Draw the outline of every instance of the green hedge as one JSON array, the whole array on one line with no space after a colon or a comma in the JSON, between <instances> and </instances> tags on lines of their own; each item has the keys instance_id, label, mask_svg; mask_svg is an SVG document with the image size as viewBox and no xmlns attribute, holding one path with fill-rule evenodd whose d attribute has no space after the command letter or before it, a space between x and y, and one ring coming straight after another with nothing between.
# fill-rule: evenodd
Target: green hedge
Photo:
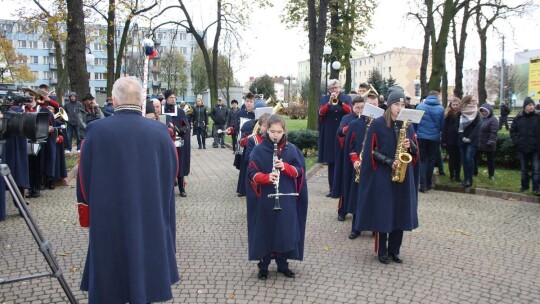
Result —
<instances>
[{"instance_id":1,"label":"green hedge","mask_svg":"<svg viewBox=\"0 0 540 304\"><path fill-rule=\"evenodd\" d=\"M296 145L303 153L306 157L310 151L317 150L318 142L318 132L313 130L296 130L288 132L288 141Z\"/></svg>"},{"instance_id":2,"label":"green hedge","mask_svg":"<svg viewBox=\"0 0 540 304\"><path fill-rule=\"evenodd\" d=\"M519 168L519 161L515 147L511 140L509 133L499 133L497 139L497 148L495 162L500 165L511 168Z\"/></svg>"}]
</instances>

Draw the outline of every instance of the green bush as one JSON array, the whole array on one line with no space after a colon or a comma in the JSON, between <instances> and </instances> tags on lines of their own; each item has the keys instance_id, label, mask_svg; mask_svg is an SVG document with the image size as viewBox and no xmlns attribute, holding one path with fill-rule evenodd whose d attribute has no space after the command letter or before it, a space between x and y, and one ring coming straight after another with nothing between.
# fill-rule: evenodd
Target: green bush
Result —
<instances>
[{"instance_id":1,"label":"green bush","mask_svg":"<svg viewBox=\"0 0 540 304\"><path fill-rule=\"evenodd\" d=\"M318 132L313 130L296 130L288 133L288 141L294 144L302 151L305 156L307 156L309 151L317 149L318 141Z\"/></svg>"},{"instance_id":2,"label":"green bush","mask_svg":"<svg viewBox=\"0 0 540 304\"><path fill-rule=\"evenodd\" d=\"M514 144L512 142L509 133L503 133L499 132L497 139L497 148L495 162L506 167L513 168L519 168L519 162Z\"/></svg>"},{"instance_id":3,"label":"green bush","mask_svg":"<svg viewBox=\"0 0 540 304\"><path fill-rule=\"evenodd\" d=\"M307 115L307 105L298 103L296 103L290 102L288 106L287 112L288 116L292 119L306 119Z\"/></svg>"}]
</instances>

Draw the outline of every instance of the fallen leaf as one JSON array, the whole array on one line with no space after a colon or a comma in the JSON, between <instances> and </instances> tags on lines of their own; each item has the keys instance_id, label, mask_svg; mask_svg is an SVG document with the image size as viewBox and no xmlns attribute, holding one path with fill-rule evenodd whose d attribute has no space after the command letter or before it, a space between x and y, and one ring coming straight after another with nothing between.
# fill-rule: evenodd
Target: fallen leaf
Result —
<instances>
[{"instance_id":1,"label":"fallen leaf","mask_svg":"<svg viewBox=\"0 0 540 304\"><path fill-rule=\"evenodd\" d=\"M228 293L228 298L231 299L235 299L235 294L233 293L229 294Z\"/></svg>"},{"instance_id":2,"label":"fallen leaf","mask_svg":"<svg viewBox=\"0 0 540 304\"><path fill-rule=\"evenodd\" d=\"M78 268L76 267L72 267L71 269L71 273L72 272L74 273L78 271Z\"/></svg>"},{"instance_id":3,"label":"fallen leaf","mask_svg":"<svg viewBox=\"0 0 540 304\"><path fill-rule=\"evenodd\" d=\"M68 221L64 219L64 220L61 221L65 223Z\"/></svg>"},{"instance_id":4,"label":"fallen leaf","mask_svg":"<svg viewBox=\"0 0 540 304\"><path fill-rule=\"evenodd\" d=\"M58 255L62 256L67 256L71 253L65 252L63 252Z\"/></svg>"},{"instance_id":5,"label":"fallen leaf","mask_svg":"<svg viewBox=\"0 0 540 304\"><path fill-rule=\"evenodd\" d=\"M323 250L328 251L329 251L330 247L328 245L324 245L323 248Z\"/></svg>"},{"instance_id":6,"label":"fallen leaf","mask_svg":"<svg viewBox=\"0 0 540 304\"><path fill-rule=\"evenodd\" d=\"M11 245L10 244L6 244L5 247L6 249L10 249L11 247Z\"/></svg>"},{"instance_id":7,"label":"fallen leaf","mask_svg":"<svg viewBox=\"0 0 540 304\"><path fill-rule=\"evenodd\" d=\"M456 229L456 232L458 232L462 234L462 235L469 236L472 234L470 233L460 229Z\"/></svg>"}]
</instances>

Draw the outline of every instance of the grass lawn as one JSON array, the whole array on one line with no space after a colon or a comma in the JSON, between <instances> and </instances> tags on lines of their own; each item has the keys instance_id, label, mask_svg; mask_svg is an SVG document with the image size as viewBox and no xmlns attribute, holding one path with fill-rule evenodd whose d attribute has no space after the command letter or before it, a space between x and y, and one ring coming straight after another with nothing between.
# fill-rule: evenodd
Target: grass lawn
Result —
<instances>
[{"instance_id":1,"label":"grass lawn","mask_svg":"<svg viewBox=\"0 0 540 304\"><path fill-rule=\"evenodd\" d=\"M68 153L70 154L65 154L66 166L68 172L76 166L78 165L79 155L78 153Z\"/></svg>"},{"instance_id":2,"label":"grass lawn","mask_svg":"<svg viewBox=\"0 0 540 304\"><path fill-rule=\"evenodd\" d=\"M487 166L479 166L478 171L478 176L473 177L473 187L501 191L520 193L520 183L521 177L519 169L498 168L496 164L495 169L495 180L489 180ZM450 180L448 173L448 165L445 161L445 170L446 176L437 176L438 180L438 184L449 186L459 186L459 183ZM533 196L532 191L522 193L528 195ZM461 176L463 179L463 171L461 171Z\"/></svg>"}]
</instances>

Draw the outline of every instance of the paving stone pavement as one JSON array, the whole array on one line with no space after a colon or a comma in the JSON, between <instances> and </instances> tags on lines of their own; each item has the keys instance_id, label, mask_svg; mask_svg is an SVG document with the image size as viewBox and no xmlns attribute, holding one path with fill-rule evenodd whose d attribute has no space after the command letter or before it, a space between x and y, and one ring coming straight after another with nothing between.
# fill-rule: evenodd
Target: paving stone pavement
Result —
<instances>
[{"instance_id":1,"label":"paving stone pavement","mask_svg":"<svg viewBox=\"0 0 540 304\"><path fill-rule=\"evenodd\" d=\"M370 233L364 233L356 240L347 239L351 224L350 215L345 222L337 222L337 200L326 198L326 167L318 167L308 182L310 201L308 214L305 261L291 261L290 267L297 275L295 279L289 279L276 272L276 266L272 263L268 281L258 281L255 262L247 261L247 243L245 199L235 197L237 170L232 166L233 156L229 149L213 149L209 138L206 150L192 149L192 173L187 179L188 198L177 197L177 257L182 281L173 286L174 299L168 303L540 303L540 204L439 191L421 192L419 201L420 229L405 234L401 253L404 263L379 264L373 251L374 240ZM80 303L87 303L86 296L79 288L87 247L88 231L78 226L75 199L74 180L68 186L44 191L40 198L30 200L30 209L46 238L51 241L54 252L66 279ZM0 278L4 278L44 272L48 267L23 220L9 203L8 220L0 223ZM0 303L68 303L59 284L55 278L43 278L0 285Z\"/></svg>"}]
</instances>

